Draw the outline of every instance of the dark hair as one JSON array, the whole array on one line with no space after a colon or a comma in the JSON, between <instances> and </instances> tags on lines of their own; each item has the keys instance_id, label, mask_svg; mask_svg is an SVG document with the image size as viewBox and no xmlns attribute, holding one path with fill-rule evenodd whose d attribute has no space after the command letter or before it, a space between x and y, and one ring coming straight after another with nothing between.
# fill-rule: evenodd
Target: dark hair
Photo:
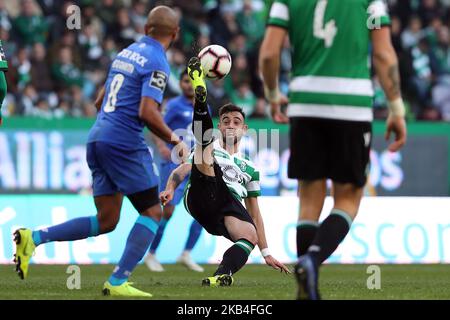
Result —
<instances>
[{"instance_id":1,"label":"dark hair","mask_svg":"<svg viewBox=\"0 0 450 320\"><path fill-rule=\"evenodd\" d=\"M188 75L188 70L186 67L180 74L179 78L180 82L182 78L186 75Z\"/></svg>"},{"instance_id":2,"label":"dark hair","mask_svg":"<svg viewBox=\"0 0 450 320\"><path fill-rule=\"evenodd\" d=\"M234 112L238 112L242 115L244 120L245 120L245 114L241 108L231 103L227 103L229 104L226 104L219 109L219 117L222 117L223 114Z\"/></svg>"}]
</instances>

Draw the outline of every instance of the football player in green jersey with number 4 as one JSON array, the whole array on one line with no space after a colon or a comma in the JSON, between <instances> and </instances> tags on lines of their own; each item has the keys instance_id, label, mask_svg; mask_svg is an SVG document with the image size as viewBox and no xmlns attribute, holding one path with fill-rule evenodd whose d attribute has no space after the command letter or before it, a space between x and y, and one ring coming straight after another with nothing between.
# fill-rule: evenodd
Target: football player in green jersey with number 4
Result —
<instances>
[{"instance_id":1,"label":"football player in green jersey with number 4","mask_svg":"<svg viewBox=\"0 0 450 320\"><path fill-rule=\"evenodd\" d=\"M165 191L161 192L160 197L163 206L171 200L178 185L190 174L189 180L186 186L184 196L184 204L187 210L210 234L226 237L234 243L224 254L221 263L213 276L203 279L202 286L230 286L233 282L232 275L244 266L254 246L258 245L266 263L276 269L289 273L288 269L274 258L269 251L265 235L263 222L260 212L257 198L260 194L259 173L252 162L241 155L238 150L241 137L245 134L247 127L245 123L245 115L239 107L228 103L219 110L220 117L218 126L222 138L214 141L212 133L213 123L206 102L207 95L203 69L198 58L194 57L189 61L188 71L195 93L194 113L192 126L196 142L196 146L190 158L190 163L181 164L178 168L174 170L168 180ZM245 200L245 208L240 201Z\"/></svg>"},{"instance_id":2,"label":"football player in green jersey with number 4","mask_svg":"<svg viewBox=\"0 0 450 320\"><path fill-rule=\"evenodd\" d=\"M3 50L2 43L0 40L0 126L2 125L2 121L1 108L5 97L7 92L7 85L5 76L4 71L5 73L8 69L8 65L6 59L6 57Z\"/></svg>"},{"instance_id":3,"label":"football player in green jersey with number 4","mask_svg":"<svg viewBox=\"0 0 450 320\"><path fill-rule=\"evenodd\" d=\"M260 67L263 77L266 97L270 102L273 121L283 123L290 122L291 155L288 166L288 176L299 181L300 210L297 231L297 251L299 258L295 271L298 284L298 299L319 299L318 284L318 267L333 253L349 231L353 220L357 214L367 176L372 133L371 129L373 90L370 74L370 47L373 55L373 65L388 99L389 115L387 121L386 139L395 133L395 141L388 147L391 152L398 151L406 142L405 108L401 96L397 56L391 44L389 24L390 20L385 3L381 0L275 0L271 8L267 29L260 51ZM284 102L279 93L277 80L280 61L280 53L284 39L288 34L293 48L292 65L292 77L289 88L289 102L286 115L280 111L280 104ZM334 206L329 216L319 225L318 221L326 194L326 179L332 179Z\"/></svg>"}]
</instances>

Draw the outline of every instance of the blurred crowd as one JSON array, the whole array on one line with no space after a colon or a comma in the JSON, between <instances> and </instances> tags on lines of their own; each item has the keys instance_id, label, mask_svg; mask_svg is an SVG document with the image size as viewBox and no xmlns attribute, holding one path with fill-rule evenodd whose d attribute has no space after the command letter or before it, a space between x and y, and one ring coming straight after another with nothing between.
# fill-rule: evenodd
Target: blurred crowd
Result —
<instances>
[{"instance_id":1,"label":"blurred crowd","mask_svg":"<svg viewBox=\"0 0 450 320\"><path fill-rule=\"evenodd\" d=\"M445 0L389 0L392 23L391 28L393 44L398 55L402 82L402 90L404 97L408 102L410 119L437 121L439 120L450 121L450 37L449 33L450 21L450 0ZM381 117L386 114L386 101L383 93L376 78L374 78L376 91L375 100L375 115Z\"/></svg>"},{"instance_id":2,"label":"blurred crowd","mask_svg":"<svg viewBox=\"0 0 450 320\"><path fill-rule=\"evenodd\" d=\"M208 44L220 44L229 50L233 58L233 67L229 76L222 80L209 83L209 101L215 116L219 106L230 101L242 107L250 118L267 118L269 109L265 101L257 67L259 45L264 33L269 0L71 0L0 0L0 35L9 65L9 70L6 74L9 92L2 108L3 116L20 115L50 118L77 117L94 117L96 112L93 102L99 89L103 85L111 62L120 50L142 37L149 9L160 4L169 5L177 11L181 18L181 34L167 54L171 67L171 75L166 93L167 98L180 94L178 79L186 64L188 58ZM443 120L450 121L450 50L449 46L450 0L388 0L392 21L392 35L395 48L399 55L403 92L407 102L410 119ZM280 84L283 92L287 94L291 64L289 42L286 38L281 57ZM375 116L380 119L386 116L386 99L375 76ZM77 28L76 9L80 8L81 28Z\"/></svg>"}]
</instances>

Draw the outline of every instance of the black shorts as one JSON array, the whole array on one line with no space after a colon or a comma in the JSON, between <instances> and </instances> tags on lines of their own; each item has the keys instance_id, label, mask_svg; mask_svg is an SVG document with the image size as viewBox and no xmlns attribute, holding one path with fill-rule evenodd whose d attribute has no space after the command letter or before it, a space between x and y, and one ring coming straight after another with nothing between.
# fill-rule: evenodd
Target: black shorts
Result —
<instances>
[{"instance_id":1,"label":"black shorts","mask_svg":"<svg viewBox=\"0 0 450 320\"><path fill-rule=\"evenodd\" d=\"M298 117L290 119L290 157L288 165L288 174L289 178L304 180L314 180L328 178L340 183L351 183L359 187L365 186L369 165L369 161L372 138L372 127L370 122L358 122L327 119Z\"/></svg>"},{"instance_id":2,"label":"black shorts","mask_svg":"<svg viewBox=\"0 0 450 320\"><path fill-rule=\"evenodd\" d=\"M222 177L222 171L217 163L214 164L215 177L207 176L201 173L193 163L190 179L191 183L187 192L186 207L193 218L199 222L205 229L209 233L213 235L222 236L232 240L225 226L224 221L224 216L233 216L243 221L248 222L254 225L253 219L241 202L232 195Z\"/></svg>"},{"instance_id":3,"label":"black shorts","mask_svg":"<svg viewBox=\"0 0 450 320\"><path fill-rule=\"evenodd\" d=\"M136 210L140 213L141 213L154 206L160 203L158 190L158 186L156 186L137 193L131 194L127 196L130 201Z\"/></svg>"}]
</instances>

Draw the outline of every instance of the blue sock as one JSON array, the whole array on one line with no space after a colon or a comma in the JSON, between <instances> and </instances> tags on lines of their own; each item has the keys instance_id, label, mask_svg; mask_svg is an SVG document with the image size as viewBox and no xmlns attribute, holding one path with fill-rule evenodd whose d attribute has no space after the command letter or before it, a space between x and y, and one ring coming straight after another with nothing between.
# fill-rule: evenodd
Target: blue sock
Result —
<instances>
[{"instance_id":1,"label":"blue sock","mask_svg":"<svg viewBox=\"0 0 450 320\"><path fill-rule=\"evenodd\" d=\"M44 243L56 241L69 241L83 239L93 236L99 235L99 223L96 216L92 216L90 217L84 217L71 220L61 224L35 231L33 231L32 236L34 242L36 246Z\"/></svg>"},{"instance_id":2,"label":"blue sock","mask_svg":"<svg viewBox=\"0 0 450 320\"><path fill-rule=\"evenodd\" d=\"M161 240L165 230L168 220L167 220L163 218L160 221L158 230L157 231L156 235L151 244L149 252L154 255L156 251L159 246Z\"/></svg>"},{"instance_id":3,"label":"blue sock","mask_svg":"<svg viewBox=\"0 0 450 320\"><path fill-rule=\"evenodd\" d=\"M191 225L188 238L185 247L184 251L191 251L197 242L200 237L202 229L202 226L195 220L194 220Z\"/></svg>"},{"instance_id":4,"label":"blue sock","mask_svg":"<svg viewBox=\"0 0 450 320\"><path fill-rule=\"evenodd\" d=\"M158 222L149 217L144 216L140 216L137 220L129 234L125 248L125 249L121 258L113 273L109 279L110 284L115 286L120 285L126 282L131 273L139 262L143 257L155 236L158 228Z\"/></svg>"}]
</instances>

